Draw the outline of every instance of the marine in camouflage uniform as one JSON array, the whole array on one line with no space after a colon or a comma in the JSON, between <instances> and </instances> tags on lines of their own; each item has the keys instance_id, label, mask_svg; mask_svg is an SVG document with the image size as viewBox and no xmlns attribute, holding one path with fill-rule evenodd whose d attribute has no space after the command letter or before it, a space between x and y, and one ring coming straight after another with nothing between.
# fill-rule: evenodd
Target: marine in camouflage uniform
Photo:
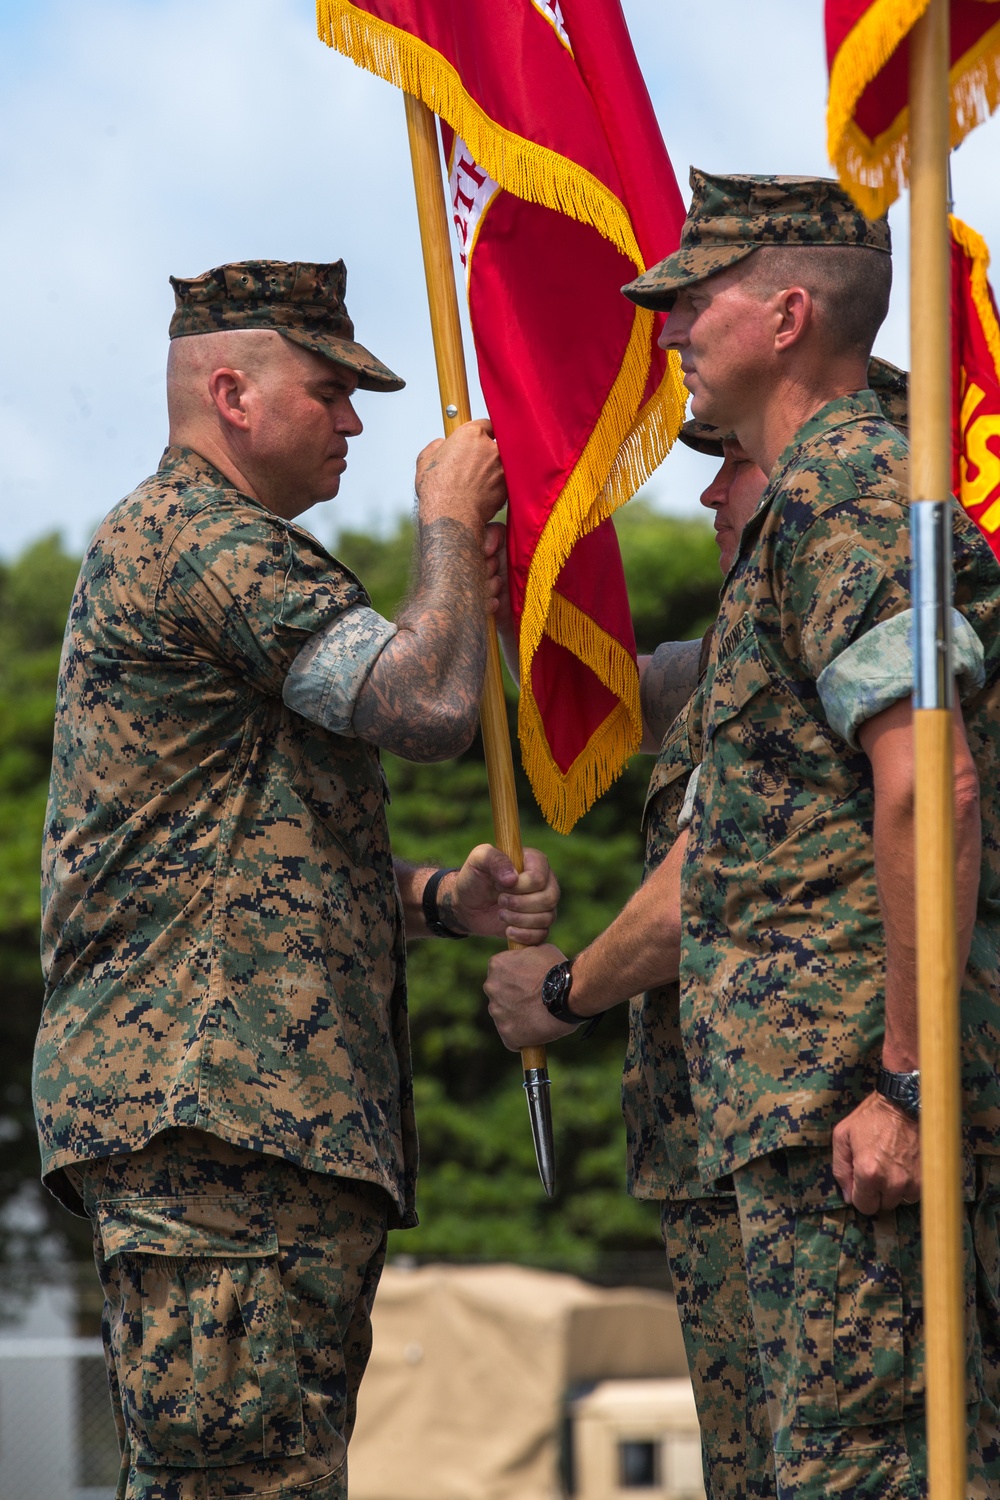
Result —
<instances>
[{"instance_id":1,"label":"marine in camouflage uniform","mask_svg":"<svg viewBox=\"0 0 1000 1500\"><path fill-rule=\"evenodd\" d=\"M660 1202L663 1232L701 1424L705 1487L709 1497L771 1496L775 1489L770 1434L742 1252L742 1237L731 1175L703 1182L698 1170L696 1126L679 1022L679 986L658 984L630 1000L629 1043L623 1079L623 1109L627 1131L629 1192ZM693 691L704 674L712 632L701 642L664 642L651 657L640 657L645 749L659 748L643 815L647 838L646 887L651 893L680 829L689 823L692 797L684 795L693 769L701 760L703 693ZM612 926L575 960L571 1004L577 1007L581 975L585 1004L603 1008L628 998L635 952L649 942L650 930L664 930L663 909L672 900L669 889L659 891L636 918L633 900ZM766 475L744 460L741 448L714 428L689 419L679 433L686 445L725 461L701 499L704 506L724 507L725 520L718 537L724 568L735 541L734 525L748 517L766 485ZM506 1024L495 1008L499 1000L522 1008L517 1022L538 1009L545 962L564 956L551 946L544 953L499 956L492 964L488 989L502 1032ZM905 422L906 376L882 360L871 360L868 374L884 409L896 423ZM671 954L654 949L638 963L658 975L669 971ZM601 953L596 980L588 966ZM685 705L671 723L677 703Z\"/></svg>"},{"instance_id":2,"label":"marine in camouflage uniform","mask_svg":"<svg viewBox=\"0 0 1000 1500\"><path fill-rule=\"evenodd\" d=\"M417 1154L406 1009L404 916L385 815L386 786L377 748L352 727L362 688L397 629L374 612L362 584L303 528L249 494L191 447L170 446L155 474L110 512L88 548L71 608L60 671L43 861L43 960L47 991L33 1074L44 1181L70 1208L90 1215L106 1298L104 1335L123 1458L118 1500L201 1500L262 1494L342 1500L357 1391L370 1346L369 1316L390 1226L413 1225ZM343 266L251 261L178 283L172 339L253 328L276 331L309 351L322 382L339 370L368 390L395 390L403 383L352 338ZM482 629L483 597L475 593L476 630ZM468 682L474 727L477 683Z\"/></svg>"},{"instance_id":3,"label":"marine in camouflage uniform","mask_svg":"<svg viewBox=\"0 0 1000 1500\"><path fill-rule=\"evenodd\" d=\"M623 1110L627 1127L629 1191L636 1197L662 1200L662 1226L699 1411L707 1495L712 1496L774 1495L774 1470L763 1385L742 1256L742 1239L732 1176L703 1182L697 1165L697 1130L679 1021L679 987L676 983L650 991L630 1002L629 1046L623 1083ZM693 798L684 797L694 768L701 762L703 691L697 691L667 731L652 774L644 812L647 874L661 863L679 831L690 824ZM908 424L906 374L882 359L872 359L867 374L885 416L905 433ZM723 446L723 433L691 418L681 427L681 441L704 455L732 462L742 450ZM644 693L644 707L652 714L666 698L664 687L685 677L681 643L670 643L652 705ZM699 650L698 673L703 688L713 633L707 632ZM727 463L702 498L703 505L719 504L714 489L732 477Z\"/></svg>"},{"instance_id":4,"label":"marine in camouflage uniform","mask_svg":"<svg viewBox=\"0 0 1000 1500\"><path fill-rule=\"evenodd\" d=\"M805 423L778 460L727 579L705 679L704 742L682 875L681 1031L697 1122L699 1170L706 1181L731 1172L736 1187L747 1277L771 1414L779 1495L920 1496L925 1484L919 1210L910 1204L868 1215L846 1205L830 1161L831 1128L873 1090L882 1045L885 941L874 877L872 765L856 740L858 727L910 693L907 445L884 421L872 392L832 399ZM995 1494L1000 1483L997 1193L1000 1105L997 959L1000 831L996 728L1000 706L1000 582L991 553L971 521L955 506L956 664L968 737L982 787L982 874L972 951L962 992L971 1495ZM637 302L670 307L678 288L704 279L767 244L853 244L888 250L887 229L863 221L834 184L798 179L715 178L693 172L695 194L679 251L626 290Z\"/></svg>"},{"instance_id":5,"label":"marine in camouflage uniform","mask_svg":"<svg viewBox=\"0 0 1000 1500\"><path fill-rule=\"evenodd\" d=\"M701 1427L704 1480L708 1500L767 1499L775 1494L769 1423L751 1310L742 1268L740 1229L731 1175L703 1183L698 1171L696 1130L679 1021L679 986L671 982L631 999L622 1099L627 1136L627 1185L633 1197L660 1201L662 1230ZM691 770L700 763L703 694L698 691L668 731L652 772L644 812L647 878L660 864L675 841ZM705 657L712 637L709 632L702 647Z\"/></svg>"}]
</instances>

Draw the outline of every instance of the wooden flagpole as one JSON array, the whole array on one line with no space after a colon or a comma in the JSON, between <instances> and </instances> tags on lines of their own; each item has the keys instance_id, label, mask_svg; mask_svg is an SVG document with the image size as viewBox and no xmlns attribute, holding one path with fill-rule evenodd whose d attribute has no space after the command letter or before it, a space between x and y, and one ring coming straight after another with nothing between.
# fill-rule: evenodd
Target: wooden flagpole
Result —
<instances>
[{"instance_id":1,"label":"wooden flagpole","mask_svg":"<svg viewBox=\"0 0 1000 1500\"><path fill-rule=\"evenodd\" d=\"M443 191L435 115L417 98L404 92L407 125L443 421L446 435L472 418L446 208ZM488 631L486 676L480 714L494 825L495 844L510 858L518 870L523 869L523 854L511 748L496 627L491 617ZM522 1049L521 1055L538 1169L547 1196L554 1192L554 1158L549 1081L544 1047Z\"/></svg>"},{"instance_id":2,"label":"wooden flagpole","mask_svg":"<svg viewBox=\"0 0 1000 1500\"><path fill-rule=\"evenodd\" d=\"M933 0L911 34L910 115L911 377L909 399L911 446L911 518L913 545L913 602L917 617L915 662L916 852L919 1039L921 1076L922 1241L925 1316L929 1487L931 1500L964 1500L966 1487L965 1357L962 1234L961 1097L953 797L953 692L950 631L953 587L951 561L951 363L948 210L949 104L949 0Z\"/></svg>"}]
</instances>

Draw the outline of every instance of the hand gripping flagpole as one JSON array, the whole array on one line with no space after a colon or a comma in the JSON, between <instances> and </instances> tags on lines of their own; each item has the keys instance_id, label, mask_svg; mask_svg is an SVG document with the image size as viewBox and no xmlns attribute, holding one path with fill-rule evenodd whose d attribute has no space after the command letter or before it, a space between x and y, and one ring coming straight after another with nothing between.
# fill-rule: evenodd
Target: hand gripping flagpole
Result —
<instances>
[{"instance_id":1,"label":"hand gripping flagpole","mask_svg":"<svg viewBox=\"0 0 1000 1500\"><path fill-rule=\"evenodd\" d=\"M965 1500L966 1458L962 1237L961 1091L953 795L953 677L951 653L951 402L950 277L948 219L949 87L949 0L933 0L911 34L910 97L911 375L910 379L912 599L916 619L914 663L914 731L916 766L916 914L921 1095L922 1227L926 1345L929 1488L932 1500Z\"/></svg>"},{"instance_id":2,"label":"hand gripping flagpole","mask_svg":"<svg viewBox=\"0 0 1000 1500\"><path fill-rule=\"evenodd\" d=\"M470 405L449 232L443 192L435 115L420 101L406 92L404 99L441 405L446 435L472 418ZM491 617L488 629L486 674L480 715L497 847L506 853L518 870L523 870L523 854L496 626ZM520 1050L538 1171L548 1197L554 1193L555 1165L549 1079L544 1047L533 1047Z\"/></svg>"}]
</instances>

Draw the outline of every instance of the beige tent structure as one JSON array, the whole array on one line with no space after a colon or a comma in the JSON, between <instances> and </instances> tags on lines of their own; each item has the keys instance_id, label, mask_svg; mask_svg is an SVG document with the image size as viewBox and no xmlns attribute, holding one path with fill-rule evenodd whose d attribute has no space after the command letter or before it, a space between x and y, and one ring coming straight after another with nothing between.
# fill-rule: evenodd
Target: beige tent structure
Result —
<instances>
[{"instance_id":1,"label":"beige tent structure","mask_svg":"<svg viewBox=\"0 0 1000 1500\"><path fill-rule=\"evenodd\" d=\"M554 1500L563 1494L560 1454L571 1400L601 1382L648 1380L651 1397L654 1384L687 1377L680 1327L673 1298L655 1290L597 1288L571 1276L507 1265L464 1267L432 1265L410 1270L388 1267L375 1306L373 1354L360 1396L358 1420L350 1455L351 1500Z\"/></svg>"}]
</instances>

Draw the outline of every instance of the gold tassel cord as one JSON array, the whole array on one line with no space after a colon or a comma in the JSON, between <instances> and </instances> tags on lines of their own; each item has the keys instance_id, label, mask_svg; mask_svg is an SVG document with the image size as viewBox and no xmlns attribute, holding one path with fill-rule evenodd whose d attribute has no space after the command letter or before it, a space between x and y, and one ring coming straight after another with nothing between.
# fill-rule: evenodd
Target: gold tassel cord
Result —
<instances>
[{"instance_id":1,"label":"gold tassel cord","mask_svg":"<svg viewBox=\"0 0 1000 1500\"><path fill-rule=\"evenodd\" d=\"M876 0L841 44L831 71L827 112L828 154L841 180L863 213L872 218L882 215L907 184L909 173L909 108L904 107L886 130L873 140L866 136L853 119L858 100L927 8L929 0ZM949 70L950 118L950 143L953 149L1000 105L1000 22L996 23Z\"/></svg>"}]
</instances>

